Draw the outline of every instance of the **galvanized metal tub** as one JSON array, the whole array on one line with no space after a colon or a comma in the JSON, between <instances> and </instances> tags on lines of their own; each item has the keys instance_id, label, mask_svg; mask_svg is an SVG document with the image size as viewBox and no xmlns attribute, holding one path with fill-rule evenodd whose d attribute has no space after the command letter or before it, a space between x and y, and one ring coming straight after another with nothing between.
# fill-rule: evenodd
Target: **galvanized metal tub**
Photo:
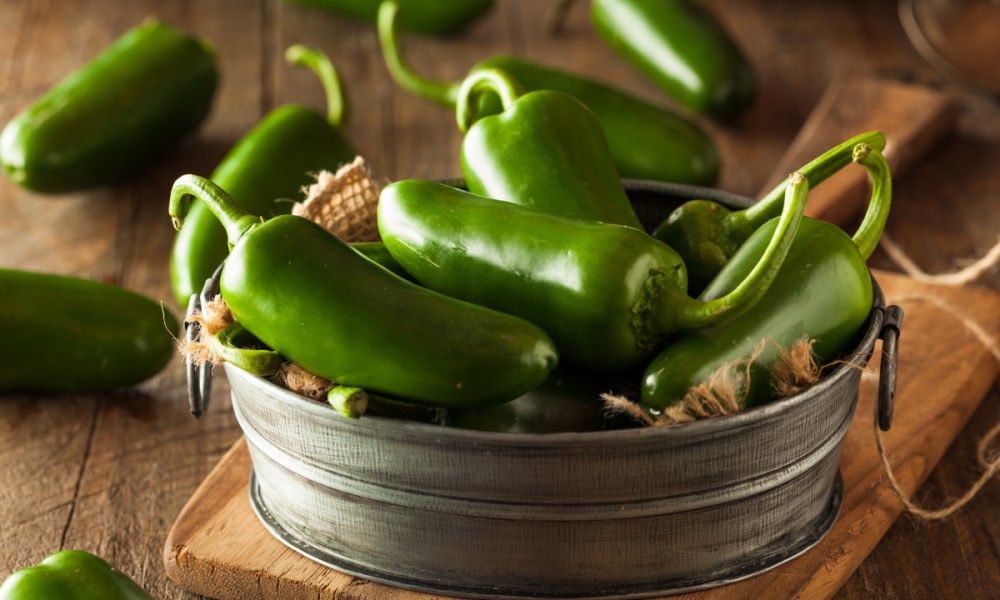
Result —
<instances>
[{"instance_id":1,"label":"galvanized metal tub","mask_svg":"<svg viewBox=\"0 0 1000 600\"><path fill-rule=\"evenodd\" d=\"M233 407L252 454L251 502L265 526L284 543L312 559L348 573L410 589L468 597L513 598L632 598L671 594L717 586L765 571L807 550L823 537L837 517L843 492L838 470L841 446L856 404L861 370L884 331L885 301L876 283L872 311L862 339L848 360L803 393L736 414L673 427L558 434L509 434L466 430L378 417L347 420L326 405L301 397L227 364ZM749 201L710 190L644 182L629 182L640 216L656 221L679 199L704 196L740 206ZM891 384L885 392L883 413L890 414Z\"/></svg>"}]
</instances>

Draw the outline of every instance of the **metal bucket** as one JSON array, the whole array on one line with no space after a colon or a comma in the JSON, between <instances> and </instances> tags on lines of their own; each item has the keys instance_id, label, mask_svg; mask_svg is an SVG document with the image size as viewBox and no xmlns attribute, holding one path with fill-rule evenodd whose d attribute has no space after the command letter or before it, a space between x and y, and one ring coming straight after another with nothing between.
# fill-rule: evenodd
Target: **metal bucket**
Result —
<instances>
[{"instance_id":1,"label":"metal bucket","mask_svg":"<svg viewBox=\"0 0 1000 600\"><path fill-rule=\"evenodd\" d=\"M377 417L347 420L326 405L304 398L227 364L233 407L252 455L251 501L262 522L277 538L305 556L343 572L405 588L464 597L515 598L635 598L685 592L717 586L761 573L809 549L827 533L838 515L843 491L838 469L841 446L855 408L861 374L878 338L885 337L879 419L887 429L890 417L895 365L896 307L887 308L877 283L863 338L848 360L803 393L731 415L678 426L579 433L515 434L476 431ZM681 199L704 196L738 206L750 201L706 189L641 182L627 182L641 218L655 223Z\"/></svg>"}]
</instances>

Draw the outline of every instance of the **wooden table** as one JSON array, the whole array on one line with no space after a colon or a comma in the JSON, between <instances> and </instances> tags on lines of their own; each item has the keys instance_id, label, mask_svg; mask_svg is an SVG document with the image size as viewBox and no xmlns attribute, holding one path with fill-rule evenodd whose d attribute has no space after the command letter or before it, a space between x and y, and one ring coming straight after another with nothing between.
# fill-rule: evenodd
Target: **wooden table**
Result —
<instances>
[{"instance_id":1,"label":"wooden table","mask_svg":"<svg viewBox=\"0 0 1000 600\"><path fill-rule=\"evenodd\" d=\"M165 206L172 180L187 172L208 175L230 146L274 106L293 101L324 107L321 90L312 75L283 65L282 52L290 43L305 43L328 51L340 70L352 105L346 133L380 178L443 178L458 175L459 134L450 113L396 89L382 65L373 27L274 0L212 0L185 2L82 0L71 3L7 0L0 4L0 122L4 122L67 73L79 66L127 29L152 13L214 41L223 78L212 114L201 130L130 181L90 192L49 197L32 194L0 179L0 266L86 276L119 284L159 299L179 317L180 310L169 291L167 259L173 233ZM129 392L60 397L0 395L0 578L61 548L81 548L103 556L132 576L157 598L194 598L166 578L162 562L163 539L180 508L240 433L220 378L210 411L197 422L188 415L183 370L179 358L158 376ZM763 1L735 3L707 2L732 31L757 69L762 91L754 108L730 124L705 123L723 154L721 188L754 196L834 76L875 75L925 84L954 94L962 106L957 131L896 182L896 200L887 230L919 265L932 272L955 269L966 258L982 255L997 240L1000 221L1000 103L960 85L927 66L905 37L892 2L823 2ZM836 598L995 598L1000 585L1000 485L992 481L966 509L942 523L924 524L903 516ZM514 52L598 77L660 103L669 101L596 39L582 5L571 11L562 36L548 37L541 22L549 3L497 0L497 9L461 36L450 39L406 37L412 62L434 77L459 78L476 59L497 51ZM933 506L962 493L978 474L974 456L975 441L1000 417L1000 387L995 386L920 492L917 499ZM994 268L980 283L1000 291L1000 276ZM871 261L880 268L896 268L879 253ZM934 344L934 340L904 339L905 344Z\"/></svg>"}]
</instances>

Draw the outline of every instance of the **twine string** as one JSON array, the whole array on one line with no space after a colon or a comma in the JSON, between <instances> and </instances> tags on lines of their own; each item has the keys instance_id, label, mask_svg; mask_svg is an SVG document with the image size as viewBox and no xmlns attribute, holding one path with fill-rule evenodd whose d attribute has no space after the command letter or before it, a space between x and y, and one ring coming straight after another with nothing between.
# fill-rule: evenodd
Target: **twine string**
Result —
<instances>
[{"instance_id":1,"label":"twine string","mask_svg":"<svg viewBox=\"0 0 1000 600\"><path fill-rule=\"evenodd\" d=\"M990 455L989 451L994 440L1000 433L1000 422L996 423L978 443L976 453L978 463L985 470L972 486L960 497L938 509L927 509L916 504L902 488L890 463L877 417L873 423L878 453L892 492L910 514L926 520L939 520L951 516L968 504L1000 470L1000 452ZM972 282L1000 262L1000 241L996 244L982 257L963 269L951 273L927 274L888 236L883 234L880 243L887 254L907 275L920 282L951 286L961 286ZM913 293L894 298L894 302L922 302L934 305L957 320L984 345L1000 364L1000 343L980 324L966 315L961 308L932 295L924 293Z\"/></svg>"},{"instance_id":2,"label":"twine string","mask_svg":"<svg viewBox=\"0 0 1000 600\"><path fill-rule=\"evenodd\" d=\"M896 263L907 275L919 282L953 286L961 286L972 282L1000 262L1000 240L983 256L966 267L954 272L935 274L928 274L917 265L890 236L884 233L880 240L880 245L892 261Z\"/></svg>"}]
</instances>

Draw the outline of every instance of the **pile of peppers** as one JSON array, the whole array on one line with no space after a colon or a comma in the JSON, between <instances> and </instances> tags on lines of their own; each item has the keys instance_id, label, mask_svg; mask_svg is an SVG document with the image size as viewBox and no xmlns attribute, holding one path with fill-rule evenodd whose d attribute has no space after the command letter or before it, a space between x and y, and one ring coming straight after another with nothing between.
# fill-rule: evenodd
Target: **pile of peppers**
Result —
<instances>
[{"instance_id":1,"label":"pile of peppers","mask_svg":"<svg viewBox=\"0 0 1000 600\"><path fill-rule=\"evenodd\" d=\"M538 432L625 426L598 417L600 391L624 390L653 413L681 400L687 390L725 362L748 355L755 340L770 339L787 346L804 336L815 341L816 358L825 362L851 350L872 305L872 287L865 261L876 245L888 215L891 184L880 132L864 133L837 146L803 166L752 207L737 212L701 199L683 204L651 233L643 230L623 186L598 116L577 98L555 90L527 91L513 75L499 68L478 68L462 82L455 96L455 118L462 133L461 162L467 189L421 180L398 180L382 190L377 215L382 244L353 248L304 218L287 215L264 220L250 216L237 199L210 181L190 175L177 179L169 211L179 225L193 196L224 224L231 250L221 273L221 293L257 347L242 354L238 343L226 346L231 360L249 370L288 359L336 383L328 399L345 416L359 417L356 390L370 392L367 405L385 413L405 404L444 409L444 413L421 413L430 421L472 428ZM810 189L853 161L869 171L874 189L866 218L853 238L833 225L802 217ZM744 405L760 404L771 397L768 366L776 357L772 351L759 357ZM576 402L554 401L568 374L588 389ZM698 270L697 295L690 295L689 262ZM484 110L484 96L498 98L498 108Z\"/></svg>"},{"instance_id":2,"label":"pile of peppers","mask_svg":"<svg viewBox=\"0 0 1000 600\"><path fill-rule=\"evenodd\" d=\"M528 422L554 380L585 379L597 388L625 388L653 411L667 407L720 363L746 354L745 340L767 337L786 345L801 336L816 338L816 356L829 361L848 348L871 299L865 262L884 226L891 189L881 133L869 132L847 140L804 166L749 209L734 211L706 199L687 201L651 232L644 231L621 181L623 177L708 185L718 179L719 159L711 139L693 119L591 80L508 55L479 61L460 82L444 83L422 78L405 63L397 29L442 36L462 29L493 6L491 0L452 2L289 0L375 23L388 71L402 88L451 108L463 137L460 152L464 189L416 179L396 182L383 190L377 215L382 242L346 245L312 222L285 214L313 171L336 168L356 155L341 131L346 106L336 71L326 55L300 45L288 48L287 60L315 71L327 94L326 115L295 104L274 109L234 147L208 178L182 175L171 190L170 212L179 230L170 259L172 290L183 307L222 262L221 291L238 321L215 339L220 354L254 373L268 374L286 359L337 383L329 398L345 415L356 416L361 389L388 411L406 404L451 410L450 422L476 422L477 410L517 406L514 421ZM0 159L10 178L29 189L50 194L105 184L126 176L206 118L218 78L209 44L155 21L137 27L14 119L0 136ZM177 324L150 300L95 282L8 270L0 273L0 284L24 305L54 291L89 311L83 317L50 300L57 320L27 324L12 307L0 313L10 329L53 332L18 345L16 355L49 354L47 339L71 348L102 348L94 362L68 356L73 373L42 391L85 391L133 385L160 370ZM705 116L728 119L753 103L754 74L744 55L711 15L686 1L594 0L590 14L598 35L684 107ZM810 190L853 161L868 169L874 183L869 215L854 236L801 216ZM0 389L21 389L37 380L28 363L0 375ZM748 405L768 400L767 371L763 366L747 396ZM782 309L791 293L815 295L817 310ZM783 330L782 311L812 315ZM112 77L116 85L93 85Z\"/></svg>"}]
</instances>

